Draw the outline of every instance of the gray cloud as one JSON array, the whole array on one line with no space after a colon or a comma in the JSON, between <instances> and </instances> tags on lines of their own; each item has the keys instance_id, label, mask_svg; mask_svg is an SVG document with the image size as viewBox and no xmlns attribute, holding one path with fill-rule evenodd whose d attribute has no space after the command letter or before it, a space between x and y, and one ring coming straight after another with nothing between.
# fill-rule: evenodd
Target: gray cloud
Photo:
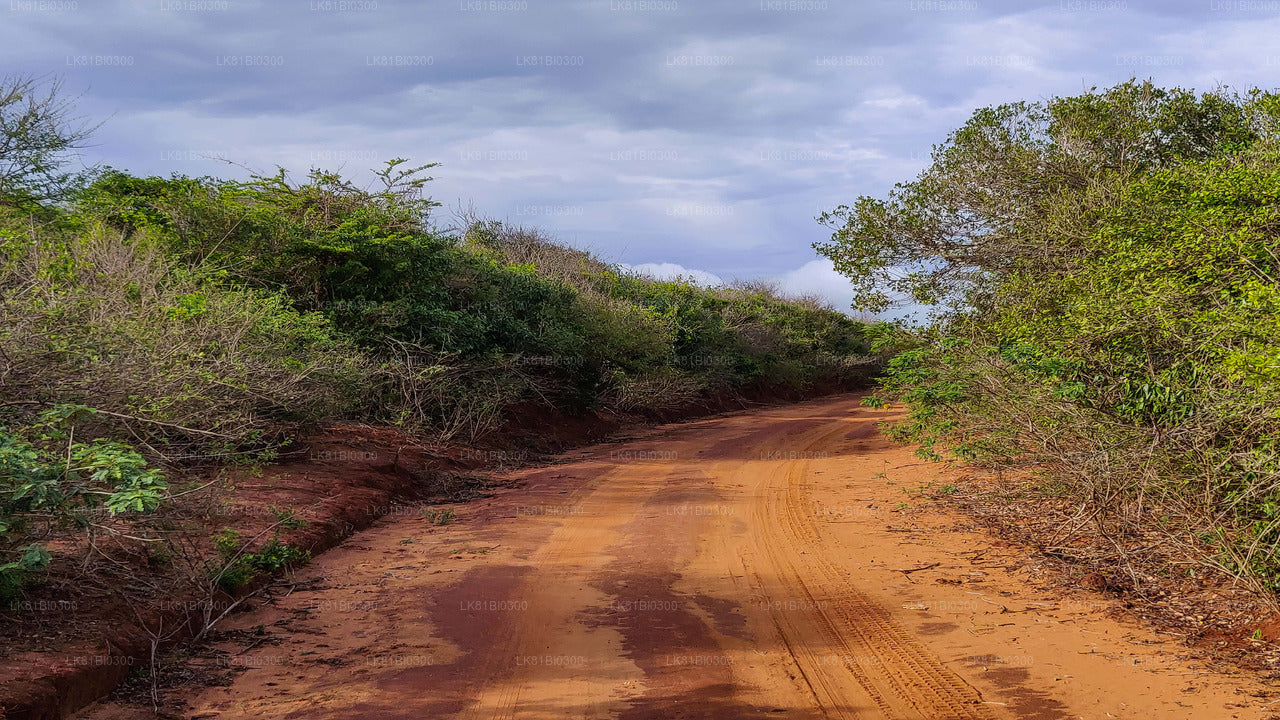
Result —
<instances>
[{"instance_id":1,"label":"gray cloud","mask_svg":"<svg viewBox=\"0 0 1280 720\"><path fill-rule=\"evenodd\" d=\"M826 233L812 217L859 194L878 194L924 167L929 148L980 105L1080 91L1137 76L1195 87L1280 85L1280 1L1056 0L1035 4L981 0L877 0L860 4L824 0L591 0L447 0L429 5L400 0L157 0L93 3L82 0L0 0L0 61L10 72L63 75L86 115L107 120L86 158L139 172L244 175L244 169L343 167L357 176L389 156L441 162L432 190L437 200L473 205L499 218L535 225L616 261L658 267L665 262L726 278L773 277L795 292L813 291L843 305L848 299L837 277L814 261L809 245Z\"/></svg>"}]
</instances>

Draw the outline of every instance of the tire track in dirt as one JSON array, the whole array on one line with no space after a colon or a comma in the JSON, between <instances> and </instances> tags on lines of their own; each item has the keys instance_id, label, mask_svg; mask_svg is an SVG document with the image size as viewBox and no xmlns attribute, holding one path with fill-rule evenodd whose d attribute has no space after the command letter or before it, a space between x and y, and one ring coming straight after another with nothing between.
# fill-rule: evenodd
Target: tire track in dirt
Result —
<instances>
[{"instance_id":1,"label":"tire track in dirt","mask_svg":"<svg viewBox=\"0 0 1280 720\"><path fill-rule=\"evenodd\" d=\"M760 477L754 510L755 556L761 559L761 568L751 570L758 578L773 577L763 588L777 624L797 659L821 707L832 708L833 717L937 718L974 719L994 717L981 706L981 696L898 627L881 607L867 598L833 566L826 556L828 551L813 524L805 489L807 459L783 461L761 473L756 464L744 464L743 471ZM829 453L835 436L844 437L849 429L840 424L820 428L798 444L801 456ZM839 648L844 663L819 662L806 647ZM794 603L797 590L802 595L798 612L783 612ZM869 700L879 712L870 714L859 706ZM865 420L865 430L875 429L871 420Z\"/></svg>"},{"instance_id":2,"label":"tire track in dirt","mask_svg":"<svg viewBox=\"0 0 1280 720\"><path fill-rule=\"evenodd\" d=\"M731 475L737 485L753 482L750 511L752 534L742 551L743 568L779 637L794 660L798 674L826 717L987 718L976 693L921 649L905 633L837 573L825 556L828 551L807 519L810 506L802 491L808 456L827 456L834 448L833 438L849 436L848 419L827 424L792 438L778 450L761 452L765 459L739 463ZM854 433L874 434L873 420L866 420Z\"/></svg>"}]
</instances>

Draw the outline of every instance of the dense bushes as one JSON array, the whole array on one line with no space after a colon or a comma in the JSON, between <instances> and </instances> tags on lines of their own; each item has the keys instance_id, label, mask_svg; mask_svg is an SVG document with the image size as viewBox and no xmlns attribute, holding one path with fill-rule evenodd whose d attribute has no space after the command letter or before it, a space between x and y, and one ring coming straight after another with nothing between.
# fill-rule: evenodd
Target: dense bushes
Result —
<instances>
[{"instance_id":1,"label":"dense bushes","mask_svg":"<svg viewBox=\"0 0 1280 720\"><path fill-rule=\"evenodd\" d=\"M6 393L25 402L85 404L114 414L130 435L159 450L179 444L199 452L233 452L280 443L303 425L341 417L400 423L416 431L455 434L460 426L473 441L497 425L506 406L537 401L571 413L594 409L667 410L739 392L788 392L853 385L871 374L865 326L816 303L783 299L766 287L707 288L634 276L531 231L476 219L454 234L429 225L430 201L421 197L421 168L401 171L395 160L382 172L385 188L371 193L329 173L315 172L298 186L282 175L240 183L206 178L136 178L106 170L51 221L35 227L9 223L0 275Z\"/></svg>"},{"instance_id":2,"label":"dense bushes","mask_svg":"<svg viewBox=\"0 0 1280 720\"><path fill-rule=\"evenodd\" d=\"M107 413L126 438L175 456L281 442L302 422L339 411L357 380L358 361L320 313L298 311L278 292L232 286L194 268L175 265L155 239L141 231L129 236L88 221L74 231L49 228L6 244L6 264L0 271L0 365L6 400L29 403L86 405Z\"/></svg>"},{"instance_id":3,"label":"dense bushes","mask_svg":"<svg viewBox=\"0 0 1280 720\"><path fill-rule=\"evenodd\" d=\"M918 182L899 187L900 206L864 198L823 251L844 258L846 268L875 266L883 258L918 257L917 275L910 282L918 297L955 298L952 310L921 336L921 346L892 360L886 389L911 403L911 417L895 432L923 442L926 455L948 447L959 456L1001 467L1031 467L1081 503L1074 528L1090 528L1111 545L1103 549L1114 560L1139 558L1156 546L1178 547L1261 586L1280 588L1280 335L1277 275L1280 271L1280 108L1274 95L1190 94L1131 83L1080 97L980 111L935 154L935 163ZM921 219L947 216L954 220L923 230ZM1011 201L983 194L993 187L1009 188ZM1163 544L1144 540L1151 531L1165 535ZM1023 135L1029 116L1040 123Z\"/></svg>"},{"instance_id":4,"label":"dense bushes","mask_svg":"<svg viewBox=\"0 0 1280 720\"><path fill-rule=\"evenodd\" d=\"M422 167L403 171L395 160L381 173L384 188L371 193L329 173L313 172L306 183L294 186L282 175L237 183L207 179L137 179L111 171L84 191L77 208L125 233L148 233L174 259L231 289L282 293L295 311L321 313L335 333L358 348L367 372L363 397L377 401L349 410L355 414L441 432L461 424L474 439L498 419L504 406L533 400L571 411L615 407L641 411L674 409L719 394L750 390L801 391L821 382L836 387L865 377L870 369L847 364L848 357L867 354L862 325L819 305L782 299L764 288L704 289L685 282L663 282L627 275L587 254L558 245L535 231L472 218L458 233L443 232L428 224L432 203L420 196Z\"/></svg>"}]
</instances>

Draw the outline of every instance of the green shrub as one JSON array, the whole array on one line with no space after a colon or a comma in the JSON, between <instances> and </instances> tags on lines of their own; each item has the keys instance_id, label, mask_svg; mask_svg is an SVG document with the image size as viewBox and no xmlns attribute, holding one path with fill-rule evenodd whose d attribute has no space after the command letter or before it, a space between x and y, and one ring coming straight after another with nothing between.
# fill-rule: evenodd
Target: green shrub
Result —
<instances>
[{"instance_id":1,"label":"green shrub","mask_svg":"<svg viewBox=\"0 0 1280 720\"><path fill-rule=\"evenodd\" d=\"M136 450L121 443L100 439L87 441L75 439L77 430L84 432L97 412L82 406L58 406L39 414L37 424L17 428L0 426L0 601L10 601L32 575L45 569L52 557L36 540L54 529L84 529L102 522L101 516L154 512L168 487L162 472L150 466Z\"/></svg>"},{"instance_id":2,"label":"green shrub","mask_svg":"<svg viewBox=\"0 0 1280 720\"><path fill-rule=\"evenodd\" d=\"M283 543L277 538L273 537L261 546L257 552L248 552L241 539L240 533L232 528L224 528L213 536L213 542L221 561L215 568L215 577L219 586L228 593L234 593L262 575L270 575L283 568L304 564L311 560L310 553Z\"/></svg>"}]
</instances>

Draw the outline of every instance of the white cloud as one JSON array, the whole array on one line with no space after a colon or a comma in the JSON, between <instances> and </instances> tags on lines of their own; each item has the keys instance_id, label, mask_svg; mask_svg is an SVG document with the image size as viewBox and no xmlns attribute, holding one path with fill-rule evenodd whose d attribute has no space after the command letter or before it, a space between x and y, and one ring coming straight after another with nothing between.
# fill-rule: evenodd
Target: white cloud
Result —
<instances>
[{"instance_id":1,"label":"white cloud","mask_svg":"<svg viewBox=\"0 0 1280 720\"><path fill-rule=\"evenodd\" d=\"M823 258L806 263L800 267L773 278L782 292L792 296L816 296L830 303L836 310L855 317L867 317L864 313L852 308L853 292L849 279L835 271L833 264L829 259ZM912 303L899 303L876 316L886 320L913 316L922 317L929 312L929 308Z\"/></svg>"},{"instance_id":2,"label":"white cloud","mask_svg":"<svg viewBox=\"0 0 1280 720\"><path fill-rule=\"evenodd\" d=\"M619 264L623 267L639 274L661 280L673 280L677 278L682 278L705 287L712 287L724 285L724 281L718 276L712 273L701 270L686 268L678 264L666 262L662 263L644 263L636 265Z\"/></svg>"},{"instance_id":3,"label":"white cloud","mask_svg":"<svg viewBox=\"0 0 1280 720\"><path fill-rule=\"evenodd\" d=\"M805 263L800 267L773 278L784 293L795 296L816 296L828 302L837 310L848 313L853 312L850 307L853 295L849 280L835 271L831 261L824 258Z\"/></svg>"}]
</instances>

